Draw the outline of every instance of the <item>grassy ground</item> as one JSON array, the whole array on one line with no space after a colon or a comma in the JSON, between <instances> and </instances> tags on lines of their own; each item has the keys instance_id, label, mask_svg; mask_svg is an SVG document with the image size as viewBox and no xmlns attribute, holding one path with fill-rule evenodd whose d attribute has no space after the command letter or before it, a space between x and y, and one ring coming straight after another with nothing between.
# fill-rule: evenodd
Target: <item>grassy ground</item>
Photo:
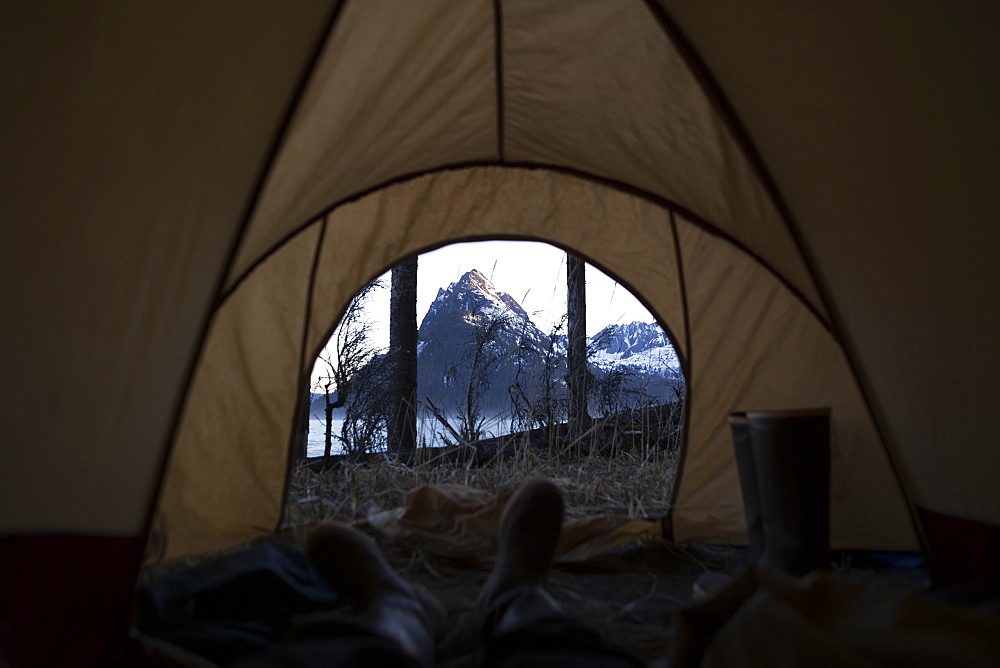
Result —
<instances>
[{"instance_id":1,"label":"grassy ground","mask_svg":"<svg viewBox=\"0 0 1000 668\"><path fill-rule=\"evenodd\" d=\"M322 471L318 461L297 467L291 478L284 522L285 527L306 525L325 520L354 521L365 518L370 512L401 506L405 493L420 486L449 483L469 486L495 493L511 492L526 478L539 476L551 479L563 490L569 518L601 514L627 515L631 517L653 517L665 514L676 465L676 450L653 447L616 447L614 457L599 453L599 448L588 448L585 455L580 447L540 447L528 440L510 439L483 462L482 448L429 449L421 452L409 463L375 454L358 463L344 457L334 461L328 471Z\"/></svg>"}]
</instances>

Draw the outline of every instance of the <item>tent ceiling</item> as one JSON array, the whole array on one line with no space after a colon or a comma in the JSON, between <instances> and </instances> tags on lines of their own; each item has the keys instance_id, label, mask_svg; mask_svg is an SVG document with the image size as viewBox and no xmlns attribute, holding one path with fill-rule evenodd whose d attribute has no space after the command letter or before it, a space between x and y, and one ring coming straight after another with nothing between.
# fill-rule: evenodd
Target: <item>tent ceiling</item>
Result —
<instances>
[{"instance_id":1,"label":"tent ceiling","mask_svg":"<svg viewBox=\"0 0 1000 668\"><path fill-rule=\"evenodd\" d=\"M726 126L713 111L698 82L644 2L574 1L501 2L499 40L494 35L494 6L490 3L458 3L442 16L439 3L407 3L405 12L385 12L378 3L348 3L340 16L273 169L228 281L230 289L263 257L330 206L397 179L446 166L490 162L525 163L567 169L620 183L671 203L747 247L782 276L820 313L826 313L793 239Z\"/></svg>"}]
</instances>

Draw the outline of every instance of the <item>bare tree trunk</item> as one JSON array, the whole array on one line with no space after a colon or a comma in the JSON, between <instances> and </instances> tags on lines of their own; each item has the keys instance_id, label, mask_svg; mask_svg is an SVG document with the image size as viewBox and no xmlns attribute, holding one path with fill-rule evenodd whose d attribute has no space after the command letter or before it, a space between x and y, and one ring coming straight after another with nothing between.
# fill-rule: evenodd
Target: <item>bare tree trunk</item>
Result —
<instances>
[{"instance_id":1,"label":"bare tree trunk","mask_svg":"<svg viewBox=\"0 0 1000 668\"><path fill-rule=\"evenodd\" d=\"M344 406L347 392L347 387L350 381L342 381L337 389L336 400L331 400L332 383L328 382L325 386L325 445L323 463L323 471L328 468L329 459L332 453L333 427L333 416L335 410Z\"/></svg>"},{"instance_id":2,"label":"bare tree trunk","mask_svg":"<svg viewBox=\"0 0 1000 668\"><path fill-rule=\"evenodd\" d=\"M586 306L585 261L567 252L567 322L568 338L567 361L567 380L569 391L568 423L570 439L577 437L589 428L590 418L587 405L587 387Z\"/></svg>"},{"instance_id":3,"label":"bare tree trunk","mask_svg":"<svg viewBox=\"0 0 1000 668\"><path fill-rule=\"evenodd\" d=\"M308 455L308 443L309 423L311 403L311 392L308 381L303 389L304 395L299 411L298 422L299 427L294 442L294 459L297 461L306 459Z\"/></svg>"},{"instance_id":4,"label":"bare tree trunk","mask_svg":"<svg viewBox=\"0 0 1000 668\"><path fill-rule=\"evenodd\" d=\"M323 461L322 467L325 471L328 467L332 448L332 438L333 418L334 402L331 401L330 396L332 383L328 382L325 387L325 443Z\"/></svg>"},{"instance_id":5,"label":"bare tree trunk","mask_svg":"<svg viewBox=\"0 0 1000 668\"><path fill-rule=\"evenodd\" d=\"M417 316L416 312L417 290L417 256L412 256L392 269L390 304L390 353L393 364L393 405L388 435L388 450L395 452L406 452L415 450L416 446L417 335Z\"/></svg>"}]
</instances>

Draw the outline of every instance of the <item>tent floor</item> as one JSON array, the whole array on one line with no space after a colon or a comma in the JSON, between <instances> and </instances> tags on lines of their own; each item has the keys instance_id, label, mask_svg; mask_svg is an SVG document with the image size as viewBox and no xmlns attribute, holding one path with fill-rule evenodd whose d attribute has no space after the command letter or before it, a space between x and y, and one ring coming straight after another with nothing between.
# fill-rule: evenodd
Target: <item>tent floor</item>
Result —
<instances>
[{"instance_id":1,"label":"tent floor","mask_svg":"<svg viewBox=\"0 0 1000 668\"><path fill-rule=\"evenodd\" d=\"M745 566L746 548L721 546L690 546L684 549L663 543L642 545L631 543L584 563L555 567L550 577L550 591L578 620L599 632L607 644L645 662L666 655L670 647L676 613L691 603L692 587L697 576L707 570L736 573ZM485 566L429 554L424 548L407 546L370 531L393 567L409 580L422 585L439 596L448 611L447 636L438 644L438 665L453 668L481 665L482 656L473 612L475 599L489 572ZM843 552L835 555L835 571L858 580L913 592L927 589L927 574L920 565L874 559L870 553ZM181 573L205 560L184 559L144 569L143 580L146 585L166 575ZM307 527L299 527L255 542L297 542L306 534ZM335 616L346 615L346 610L338 609Z\"/></svg>"},{"instance_id":2,"label":"tent floor","mask_svg":"<svg viewBox=\"0 0 1000 668\"><path fill-rule=\"evenodd\" d=\"M555 568L550 578L550 590L556 598L582 622L599 631L608 644L645 662L663 656L670 646L674 618L677 611L691 603L691 592L696 577L706 570L737 572L745 566L745 548L693 546L688 550L641 546L618 551L582 565ZM392 543L375 536L391 564L410 580L423 585L440 596L449 611L448 634L439 645L438 665L453 668L480 665L479 640L472 613L476 595L488 575L488 570L425 554L418 550ZM859 579L909 591L926 590L927 578L923 567L909 568L875 562L858 553L838 553L836 571Z\"/></svg>"}]
</instances>

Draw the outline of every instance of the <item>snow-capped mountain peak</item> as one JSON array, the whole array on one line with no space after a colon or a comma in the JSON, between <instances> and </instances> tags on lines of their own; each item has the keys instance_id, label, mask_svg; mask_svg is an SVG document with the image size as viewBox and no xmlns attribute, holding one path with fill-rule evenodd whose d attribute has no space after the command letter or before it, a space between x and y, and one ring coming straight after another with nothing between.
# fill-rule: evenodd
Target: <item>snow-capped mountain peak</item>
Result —
<instances>
[{"instance_id":1,"label":"snow-capped mountain peak","mask_svg":"<svg viewBox=\"0 0 1000 668\"><path fill-rule=\"evenodd\" d=\"M528 314L515 299L505 292L498 291L489 279L480 271L473 269L464 274L460 279L447 287L440 289L421 325L421 331L425 330L424 323L433 322L444 312L459 311L463 312L465 321L472 324L480 323L484 318L502 318L519 325L531 322Z\"/></svg>"},{"instance_id":2,"label":"snow-capped mountain peak","mask_svg":"<svg viewBox=\"0 0 1000 668\"><path fill-rule=\"evenodd\" d=\"M677 373L680 369L680 362L665 332L655 323L632 322L627 324L614 324L606 327L590 339L591 363L601 367L620 366L647 369L669 369Z\"/></svg>"}]
</instances>

